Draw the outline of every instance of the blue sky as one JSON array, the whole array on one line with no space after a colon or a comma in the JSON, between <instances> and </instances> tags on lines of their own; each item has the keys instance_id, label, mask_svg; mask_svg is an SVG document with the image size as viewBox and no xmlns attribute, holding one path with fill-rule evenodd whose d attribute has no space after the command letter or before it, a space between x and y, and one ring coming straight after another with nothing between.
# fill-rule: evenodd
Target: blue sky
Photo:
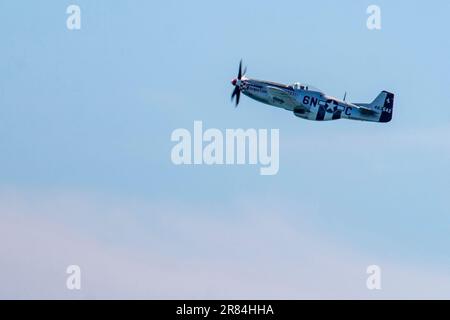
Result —
<instances>
[{"instance_id":1,"label":"blue sky","mask_svg":"<svg viewBox=\"0 0 450 320\"><path fill-rule=\"evenodd\" d=\"M431 275L439 274L450 284L450 224L448 198L450 187L450 98L448 88L450 81L450 41L446 34L450 4L445 1L414 5L406 1L315 2L305 1L213 3L209 1L177 2L46 1L38 3L3 1L0 5L0 162L1 218L18 231L2 238L3 252L16 252L18 256L5 254L0 269L2 276L15 280L0 292L0 297L73 296L52 288L53 270L64 270L63 261L55 263L55 249L65 232L43 241L38 229L34 240L42 239L42 247L36 248L23 225L42 224L42 230L70 230L74 235L73 248L81 241L96 241L100 254L95 257L78 248L80 264L102 266L110 258L105 252L116 250L159 255L143 262L142 270L157 266L171 277L196 279L179 269L192 259L209 271L219 272L221 266L236 264L235 274L223 269L224 279L235 279L265 263L269 269L262 277L275 277L299 264L311 269L312 287L277 287L283 280L257 290L257 281L222 293L219 286L207 289L211 279L204 275L196 292L189 283L140 291L118 276L83 292L84 297L103 297L112 281L118 296L169 297L177 294L182 297L252 297L255 293L286 297L328 296L330 291L322 275L334 267L345 269L339 255L323 264L321 258L332 251L355 257L354 270L342 279L364 283L366 261L397 270L417 268L417 283L429 287L428 295L450 297L450 285L437 293ZM386 124L341 121L322 123L304 121L285 111L263 105L244 97L236 110L230 102L231 84L241 58L248 67L248 76L286 83L297 81L311 83L330 94L357 102L371 101L382 89L396 93L393 122ZM202 120L205 128L276 128L280 130L280 170L276 176L260 176L256 166L174 166L170 159L172 130L179 128L193 129L194 120ZM26 272L20 273L21 254L36 250L35 271L48 281L36 284L35 291L26 288ZM69 32L66 27L66 7L72 3L81 6L82 30ZM366 29L366 7L372 3L381 7L382 29L374 32ZM366 297L369 293L361 289L349 290L336 284L333 297ZM398 284L395 289L382 291L388 297L405 295ZM217 247L234 254L217 259ZM220 228L223 238L208 232L208 228ZM260 262L258 253L266 246L271 248ZM116 261L127 260L120 254L112 255ZM234 238L248 244L250 248L234 243ZM163 269L165 259L170 259L171 268ZM246 249L252 250L251 259L246 260ZM67 261L76 260L68 253Z\"/></svg>"}]
</instances>

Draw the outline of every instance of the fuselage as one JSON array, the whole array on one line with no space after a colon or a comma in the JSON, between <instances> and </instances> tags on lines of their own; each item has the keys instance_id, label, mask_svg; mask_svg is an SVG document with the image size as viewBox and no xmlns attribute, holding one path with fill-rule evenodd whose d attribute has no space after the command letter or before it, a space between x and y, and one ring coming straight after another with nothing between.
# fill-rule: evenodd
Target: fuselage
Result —
<instances>
[{"instance_id":1,"label":"fuselage","mask_svg":"<svg viewBox=\"0 0 450 320\"><path fill-rule=\"evenodd\" d=\"M293 85L287 85L268 81L258 80L243 77L238 84L243 94L253 99L266 104L291 111L297 116L305 119L318 121L335 120L343 118L356 120L371 121L379 122L380 113L365 112L353 104L325 94L319 90L297 83ZM274 91L280 92L282 95L275 95L270 93ZM287 94L291 98L282 98Z\"/></svg>"}]
</instances>

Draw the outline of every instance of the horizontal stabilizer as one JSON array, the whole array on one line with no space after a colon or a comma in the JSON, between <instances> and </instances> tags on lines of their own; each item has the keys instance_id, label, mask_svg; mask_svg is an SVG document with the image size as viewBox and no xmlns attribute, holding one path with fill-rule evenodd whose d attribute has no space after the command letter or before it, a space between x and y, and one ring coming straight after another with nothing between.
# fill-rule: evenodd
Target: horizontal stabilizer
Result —
<instances>
[{"instance_id":1,"label":"horizontal stabilizer","mask_svg":"<svg viewBox=\"0 0 450 320\"><path fill-rule=\"evenodd\" d=\"M374 100L373 102L368 104L362 103L353 103L363 112L368 112L375 113L380 115L379 122L387 122L391 121L393 112L394 94L386 91L382 91Z\"/></svg>"},{"instance_id":2,"label":"horizontal stabilizer","mask_svg":"<svg viewBox=\"0 0 450 320\"><path fill-rule=\"evenodd\" d=\"M377 111L369 107L371 106L367 104L355 104L359 110L363 113L369 114L373 114L377 113Z\"/></svg>"}]
</instances>

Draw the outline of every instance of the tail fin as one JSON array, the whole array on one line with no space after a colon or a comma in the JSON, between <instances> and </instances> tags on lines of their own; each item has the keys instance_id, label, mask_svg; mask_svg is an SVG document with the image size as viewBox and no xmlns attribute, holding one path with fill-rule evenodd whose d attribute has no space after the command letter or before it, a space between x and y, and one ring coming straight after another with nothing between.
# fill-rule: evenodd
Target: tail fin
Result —
<instances>
[{"instance_id":1,"label":"tail fin","mask_svg":"<svg viewBox=\"0 0 450 320\"><path fill-rule=\"evenodd\" d=\"M370 109L380 114L380 118L379 118L378 122L383 122L383 123L391 121L393 113L394 94L386 91L382 91L372 102L368 104L356 103L356 105L366 108Z\"/></svg>"},{"instance_id":2,"label":"tail fin","mask_svg":"<svg viewBox=\"0 0 450 320\"><path fill-rule=\"evenodd\" d=\"M380 104L377 105L382 106L379 122L387 122L391 121L393 113L394 95L395 94L386 91L382 91L378 97L373 101Z\"/></svg>"}]
</instances>

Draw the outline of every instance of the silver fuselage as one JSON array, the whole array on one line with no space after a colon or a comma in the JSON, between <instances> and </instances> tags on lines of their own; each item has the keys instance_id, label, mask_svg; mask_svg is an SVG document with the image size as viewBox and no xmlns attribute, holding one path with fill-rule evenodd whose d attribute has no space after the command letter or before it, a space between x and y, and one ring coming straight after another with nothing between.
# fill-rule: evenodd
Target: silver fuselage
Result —
<instances>
[{"instance_id":1,"label":"silver fuselage","mask_svg":"<svg viewBox=\"0 0 450 320\"><path fill-rule=\"evenodd\" d=\"M351 103L327 95L322 92L303 86L300 88L272 82L252 79L243 77L239 85L242 93L247 96L253 99L266 104L291 111L297 116L305 119L318 121L335 120L343 118L348 119L379 122L380 114L374 113L366 113L355 105ZM270 87L282 90L292 98L288 101L279 97L275 97L268 92L268 87Z\"/></svg>"}]
</instances>

